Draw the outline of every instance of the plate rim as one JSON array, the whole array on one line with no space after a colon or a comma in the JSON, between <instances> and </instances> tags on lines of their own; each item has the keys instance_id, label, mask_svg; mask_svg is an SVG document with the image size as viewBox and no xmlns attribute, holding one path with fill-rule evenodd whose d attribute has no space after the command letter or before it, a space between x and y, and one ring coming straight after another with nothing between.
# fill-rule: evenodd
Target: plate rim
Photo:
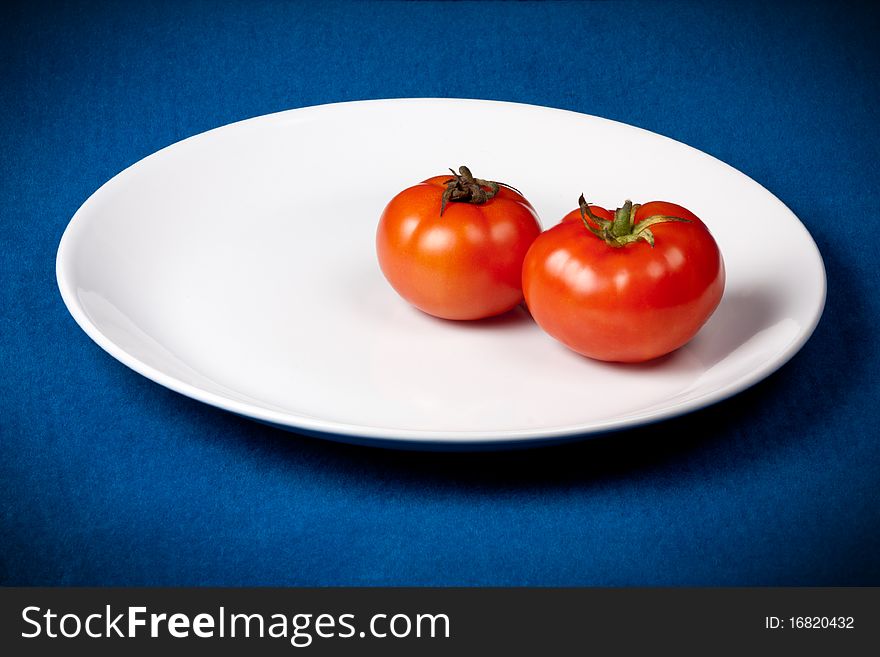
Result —
<instances>
[{"instance_id":1,"label":"plate rim","mask_svg":"<svg viewBox=\"0 0 880 657\"><path fill-rule=\"evenodd\" d=\"M93 342L119 362L148 379L173 391L201 402L268 425L336 441L398 448L447 450L547 445L572 440L584 439L659 422L709 407L732 397L765 379L789 362L803 347L813 334L823 314L827 296L827 273L821 253L812 235L803 223L778 197L748 175L710 154L660 133L612 119L561 108L507 101L469 98L418 97L355 100L298 107L251 117L215 127L174 142L134 162L114 175L89 195L72 216L62 234L56 254L55 271L57 284L64 304L77 324ZM732 174L742 177L758 187L788 213L806 236L821 276L821 286L812 315L794 340L774 357L761 366L720 387L681 403L623 417L550 428L488 431L431 430L373 426L321 419L289 412L276 411L236 400L201 388L164 373L127 352L104 334L91 320L80 302L66 271L76 235L91 205L109 187L118 185L146 162L183 143L203 138L215 132L239 128L248 123L279 120L282 116L344 106L445 103L502 106L548 113L562 113L625 127L661 140L667 140L696 154L709 158Z\"/></svg>"}]
</instances>

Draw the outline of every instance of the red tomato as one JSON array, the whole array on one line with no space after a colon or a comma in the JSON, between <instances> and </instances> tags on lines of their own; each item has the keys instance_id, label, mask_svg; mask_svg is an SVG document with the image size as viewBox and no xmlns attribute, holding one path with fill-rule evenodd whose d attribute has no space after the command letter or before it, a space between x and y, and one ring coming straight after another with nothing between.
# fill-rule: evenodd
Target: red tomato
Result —
<instances>
[{"instance_id":1,"label":"red tomato","mask_svg":"<svg viewBox=\"0 0 880 657\"><path fill-rule=\"evenodd\" d=\"M578 353L603 361L640 362L667 354L689 341L713 313L722 298L725 276L723 260L716 243L704 224L691 211L672 203L656 201L634 206L629 203L614 213L597 206L588 206L581 196L581 208L566 215L560 224L543 233L532 245L523 264L523 286L526 302L534 319L547 333Z\"/></svg>"},{"instance_id":2,"label":"red tomato","mask_svg":"<svg viewBox=\"0 0 880 657\"><path fill-rule=\"evenodd\" d=\"M523 260L530 245L542 231L534 209L520 193L506 186L472 177L466 167L460 167L461 174L435 176L401 192L392 199L382 214L377 231L376 244L379 264L387 280L402 297L422 311L441 318L460 320L480 319L500 314L513 308L523 300L521 277Z\"/></svg>"}]
</instances>

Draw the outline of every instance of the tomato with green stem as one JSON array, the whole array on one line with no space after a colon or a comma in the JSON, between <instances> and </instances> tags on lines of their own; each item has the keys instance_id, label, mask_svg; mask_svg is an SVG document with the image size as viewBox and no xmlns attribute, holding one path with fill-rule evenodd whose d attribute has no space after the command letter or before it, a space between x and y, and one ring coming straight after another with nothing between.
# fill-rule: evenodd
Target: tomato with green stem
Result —
<instances>
[{"instance_id":1,"label":"tomato with green stem","mask_svg":"<svg viewBox=\"0 0 880 657\"><path fill-rule=\"evenodd\" d=\"M523 261L528 248L542 230L532 206L519 191L502 183L475 178L467 167L461 166L458 174L432 177L397 194L388 204L381 217L376 234L376 246L379 264L385 277L400 296L422 311L444 319L471 320L494 316L512 309L523 300L521 273Z\"/></svg>"},{"instance_id":2,"label":"tomato with green stem","mask_svg":"<svg viewBox=\"0 0 880 657\"><path fill-rule=\"evenodd\" d=\"M560 223L542 234L530 247L523 265L523 288L527 306L535 320L547 333L580 354L603 361L642 362L670 353L691 340L719 305L725 285L725 270L721 252L705 224L688 209L670 202L654 201L640 205L628 201L614 212L587 203L581 195L578 208L566 215Z\"/></svg>"}]
</instances>

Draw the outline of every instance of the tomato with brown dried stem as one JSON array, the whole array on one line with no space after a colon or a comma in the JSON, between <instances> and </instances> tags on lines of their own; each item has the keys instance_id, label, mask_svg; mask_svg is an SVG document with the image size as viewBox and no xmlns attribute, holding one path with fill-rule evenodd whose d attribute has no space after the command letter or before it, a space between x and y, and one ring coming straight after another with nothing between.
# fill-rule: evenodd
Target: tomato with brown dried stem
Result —
<instances>
[{"instance_id":1,"label":"tomato with brown dried stem","mask_svg":"<svg viewBox=\"0 0 880 657\"><path fill-rule=\"evenodd\" d=\"M512 309L523 300L521 275L524 256L541 229L534 209L521 193L506 185L475 178L466 167L461 167L459 174L432 177L397 194L389 203L382 214L377 231L376 246L379 263L385 277L400 296L422 311L441 318L456 320L473 320L497 315Z\"/></svg>"}]
</instances>

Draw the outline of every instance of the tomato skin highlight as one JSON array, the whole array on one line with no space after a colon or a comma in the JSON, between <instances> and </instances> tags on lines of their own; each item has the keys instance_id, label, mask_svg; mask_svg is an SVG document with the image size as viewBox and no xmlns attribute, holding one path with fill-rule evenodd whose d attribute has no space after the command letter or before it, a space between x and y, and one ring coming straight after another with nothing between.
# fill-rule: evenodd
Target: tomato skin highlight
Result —
<instances>
[{"instance_id":1,"label":"tomato skin highlight","mask_svg":"<svg viewBox=\"0 0 880 657\"><path fill-rule=\"evenodd\" d=\"M635 215L635 225L652 215L665 215L690 220L655 224L650 229L655 239L654 247L642 240L616 248L607 244L584 226L579 208L566 215L560 223L542 234L531 246L523 265L523 288L527 305L534 319L547 333L578 353L598 360L621 362L642 362L670 353L692 339L718 306L724 291L725 273L723 259L715 241L702 221L685 208L671 203L654 201L640 206ZM613 220L614 213L592 205L591 212L604 219Z\"/></svg>"},{"instance_id":2,"label":"tomato skin highlight","mask_svg":"<svg viewBox=\"0 0 880 657\"><path fill-rule=\"evenodd\" d=\"M387 205L380 219L376 237L377 256L383 274L400 296L424 312L444 319L469 320L491 317L512 309L523 300L521 273L526 251L542 230L535 211L523 195L502 185L494 197L484 203L450 202L440 216L441 201L449 175L430 178L399 193Z\"/></svg>"}]
</instances>

